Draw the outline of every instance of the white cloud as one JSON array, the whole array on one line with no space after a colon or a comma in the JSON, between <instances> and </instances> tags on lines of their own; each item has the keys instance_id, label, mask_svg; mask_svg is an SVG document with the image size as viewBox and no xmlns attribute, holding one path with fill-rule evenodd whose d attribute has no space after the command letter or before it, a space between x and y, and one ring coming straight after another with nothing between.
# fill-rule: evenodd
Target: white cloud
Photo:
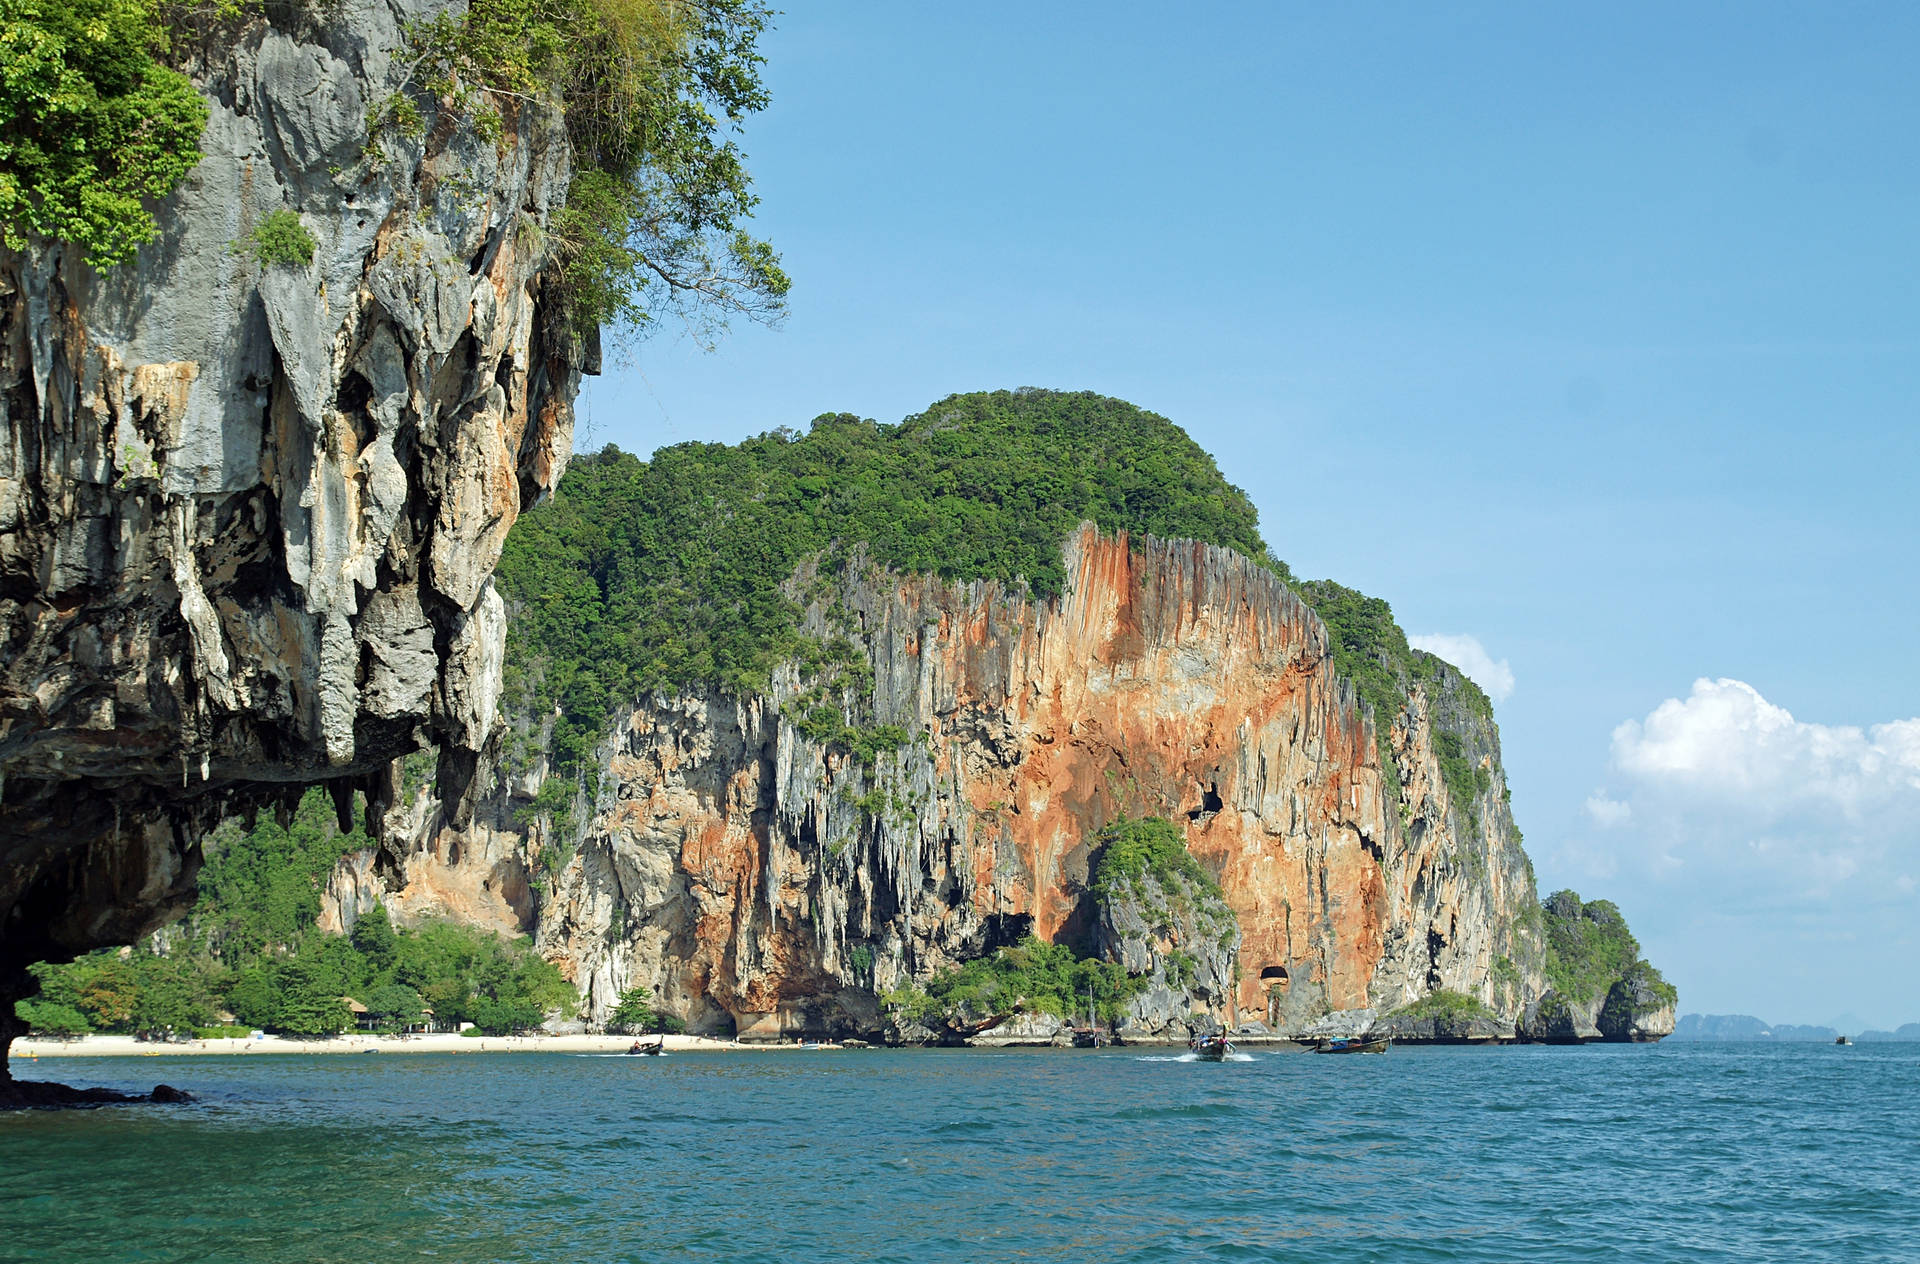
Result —
<instances>
[{"instance_id":1,"label":"white cloud","mask_svg":"<svg viewBox=\"0 0 1920 1264\"><path fill-rule=\"evenodd\" d=\"M1627 720L1613 732L1612 753L1615 767L1644 786L1738 812L1743 817L1774 820L1811 810L1840 813L1848 821L1861 821L1901 801L1920 808L1920 719L1897 721L1866 729L1801 722L1742 681L1697 679L1688 698L1665 700L1642 721Z\"/></svg>"},{"instance_id":2,"label":"white cloud","mask_svg":"<svg viewBox=\"0 0 1920 1264\"><path fill-rule=\"evenodd\" d=\"M1842 898L1871 903L1912 896L1912 886L1898 880L1920 861L1920 718L1862 727L1803 722L1743 681L1698 679L1687 697L1665 700L1642 720L1627 720L1612 732L1612 785L1586 799L1585 812L1595 824L1615 831L1621 865L1648 878L1688 883L1702 899L1750 908L1821 904Z\"/></svg>"},{"instance_id":3,"label":"white cloud","mask_svg":"<svg viewBox=\"0 0 1920 1264\"><path fill-rule=\"evenodd\" d=\"M1515 678L1507 659L1494 660L1476 637L1466 635L1425 634L1409 636L1409 644L1414 648L1426 651L1458 667L1461 672L1476 683L1495 701L1504 701L1513 693Z\"/></svg>"},{"instance_id":4,"label":"white cloud","mask_svg":"<svg viewBox=\"0 0 1920 1264\"><path fill-rule=\"evenodd\" d=\"M1601 828L1611 828L1626 823L1633 816L1630 802L1612 799L1603 791L1597 791L1586 799L1584 806L1586 812Z\"/></svg>"},{"instance_id":5,"label":"white cloud","mask_svg":"<svg viewBox=\"0 0 1920 1264\"><path fill-rule=\"evenodd\" d=\"M1914 959L1920 887L1920 718L1855 727L1804 721L1738 679L1701 679L1688 692L1614 728L1607 779L1569 826L1570 841L1542 846L1539 855L1548 882L1586 883L1622 903L1654 962L1681 988L1683 1010L1754 1013L1774 1022L1819 1020L1838 1006L1883 1007L1892 1023L1920 1020L1920 984L1887 963Z\"/></svg>"}]
</instances>

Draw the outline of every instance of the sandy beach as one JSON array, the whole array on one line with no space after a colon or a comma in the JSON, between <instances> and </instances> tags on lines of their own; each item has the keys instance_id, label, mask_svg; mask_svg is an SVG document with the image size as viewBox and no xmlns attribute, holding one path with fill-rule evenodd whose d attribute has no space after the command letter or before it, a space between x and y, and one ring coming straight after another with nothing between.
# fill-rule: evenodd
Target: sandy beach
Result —
<instances>
[{"instance_id":1,"label":"sandy beach","mask_svg":"<svg viewBox=\"0 0 1920 1264\"><path fill-rule=\"evenodd\" d=\"M139 1041L130 1036L90 1035L74 1040L19 1039L12 1044L11 1059L17 1075L36 1058L313 1054L539 1052L588 1053L624 1053L633 1045L635 1037L608 1035L473 1037L450 1034L400 1036L354 1033L328 1039L301 1040L270 1035L260 1039L213 1039L162 1043ZM751 1044L687 1035L666 1035L667 1052L801 1050L796 1044ZM812 1048L838 1050L838 1045L817 1045ZM649 1044L656 1037L649 1035L640 1039Z\"/></svg>"}]
</instances>

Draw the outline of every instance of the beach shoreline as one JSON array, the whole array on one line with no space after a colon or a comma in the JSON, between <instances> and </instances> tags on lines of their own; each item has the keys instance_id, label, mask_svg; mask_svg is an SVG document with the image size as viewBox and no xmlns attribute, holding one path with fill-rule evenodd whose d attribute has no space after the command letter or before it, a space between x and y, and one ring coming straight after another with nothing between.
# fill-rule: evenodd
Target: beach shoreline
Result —
<instances>
[{"instance_id":1,"label":"beach shoreline","mask_svg":"<svg viewBox=\"0 0 1920 1264\"><path fill-rule=\"evenodd\" d=\"M404 1054L543 1052L622 1054L629 1052L637 1037L589 1034L494 1037L474 1037L448 1033L430 1035L388 1036L370 1033L351 1033L328 1039L298 1039L269 1035L259 1039L232 1038L158 1042L142 1041L130 1036L92 1034L72 1040L21 1038L13 1043L10 1056L17 1074L29 1063L39 1059L120 1057L239 1056L385 1053ZM797 1050L803 1047L795 1044L749 1043L687 1035L665 1035L666 1052L719 1052ZM837 1044L810 1045L811 1050L840 1050ZM660 1038L650 1034L637 1038L646 1045Z\"/></svg>"}]
</instances>

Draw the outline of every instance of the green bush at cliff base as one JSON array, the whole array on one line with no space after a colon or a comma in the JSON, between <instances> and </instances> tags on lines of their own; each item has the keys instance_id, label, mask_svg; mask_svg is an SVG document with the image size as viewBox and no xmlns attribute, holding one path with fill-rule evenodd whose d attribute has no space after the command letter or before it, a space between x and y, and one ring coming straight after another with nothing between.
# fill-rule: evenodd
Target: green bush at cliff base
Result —
<instances>
[{"instance_id":1,"label":"green bush at cliff base","mask_svg":"<svg viewBox=\"0 0 1920 1264\"><path fill-rule=\"evenodd\" d=\"M207 119L207 107L186 77L155 60L168 44L155 0L9 0L0 19L0 237L10 249L23 249L31 236L65 241L80 249L90 264L102 268L125 261L157 234L157 224L142 199L165 197L199 161L198 141Z\"/></svg>"},{"instance_id":2,"label":"green bush at cliff base","mask_svg":"<svg viewBox=\"0 0 1920 1264\"><path fill-rule=\"evenodd\" d=\"M1498 1015L1477 998L1450 989L1439 989L1411 1004L1393 1012L1393 1016L1419 1020L1468 1021L1479 1019L1498 1019Z\"/></svg>"},{"instance_id":3,"label":"green bush at cliff base","mask_svg":"<svg viewBox=\"0 0 1920 1264\"><path fill-rule=\"evenodd\" d=\"M648 691L716 684L739 693L764 690L775 663L797 656L822 673L855 673L865 663L849 644L838 658L799 630L800 605L780 590L804 558L820 558L828 571L847 567L855 544L880 566L959 579L1023 582L1038 597L1057 595L1066 581L1060 547L1077 522L1090 518L1105 530L1201 539L1265 558L1252 504L1182 430L1164 418L1095 394L1024 390L953 396L894 426L838 414L817 418L806 436L780 430L732 445L690 443L662 449L647 463L612 449L575 461L552 501L522 516L507 541L496 578L514 608L508 641L508 706L520 716L551 716L553 771L571 779L617 707ZM839 697L822 697L821 726L852 732ZM866 746L876 754L899 734L876 732Z\"/></svg>"},{"instance_id":4,"label":"green bush at cliff base","mask_svg":"<svg viewBox=\"0 0 1920 1264\"><path fill-rule=\"evenodd\" d=\"M934 975L923 987L907 986L884 995L881 1002L898 1016L930 1026L941 1024L973 1024L1023 1011L1070 1019L1085 1013L1090 992L1099 1017L1112 1024L1124 1016L1127 1002L1147 988L1148 978L1130 976L1121 965L1080 956L1068 945L1049 944L1029 934L1016 944Z\"/></svg>"},{"instance_id":5,"label":"green bush at cliff base","mask_svg":"<svg viewBox=\"0 0 1920 1264\"><path fill-rule=\"evenodd\" d=\"M609 1015L605 1025L607 1032L621 1034L647 1034L663 1031L669 1034L680 1034L686 1031L685 1022L674 1016L661 1013L654 1008L646 991L635 988L622 994L615 1008Z\"/></svg>"},{"instance_id":6,"label":"green bush at cliff base","mask_svg":"<svg viewBox=\"0 0 1920 1264\"><path fill-rule=\"evenodd\" d=\"M93 1030L86 1017L73 1005L36 998L16 1002L16 1016L27 1023L34 1036L62 1039L80 1036Z\"/></svg>"},{"instance_id":7,"label":"green bush at cliff base","mask_svg":"<svg viewBox=\"0 0 1920 1264\"><path fill-rule=\"evenodd\" d=\"M741 227L756 203L741 151L727 134L768 103L756 45L773 12L757 0L473 0L461 12L444 14L412 30L417 88L425 97L465 109L483 135L499 136L509 113L528 100L553 101L563 112L575 162L566 204L548 224L560 260L559 280L581 329L603 324L634 331L668 314L682 316L703 336L734 315L770 320L781 314L790 284L771 248ZM376 109L376 118L411 128L423 120L418 104L403 92Z\"/></svg>"},{"instance_id":8,"label":"green bush at cliff base","mask_svg":"<svg viewBox=\"0 0 1920 1264\"><path fill-rule=\"evenodd\" d=\"M1639 960L1629 967L1609 990L1599 1016L1603 1029L1616 1029L1630 1026L1637 1012L1647 1008L1646 997L1652 997L1655 1004L1670 1007L1677 1005L1677 989L1665 980L1657 969L1645 960Z\"/></svg>"},{"instance_id":9,"label":"green bush at cliff base","mask_svg":"<svg viewBox=\"0 0 1920 1264\"><path fill-rule=\"evenodd\" d=\"M340 856L370 845L364 834L339 832L325 791L308 792L286 828L264 818L249 832L229 824L208 841L199 898L186 920L162 939L163 953L146 947L94 953L68 964L34 966L42 995L16 1004L16 1012L37 1031L54 1035L88 1030L177 1038L214 1025L223 1010L244 1026L304 1036L326 1036L345 1029L354 1019L343 998L353 996L367 1008L369 1023L389 1031L422 1022L429 1007L439 1026L468 1020L490 1035L536 1027L552 1009L571 1016L578 1004L577 991L526 940L508 941L475 927L436 922L397 931L379 906L359 916L350 937L319 929L320 888Z\"/></svg>"},{"instance_id":10,"label":"green bush at cliff base","mask_svg":"<svg viewBox=\"0 0 1920 1264\"><path fill-rule=\"evenodd\" d=\"M1545 974L1553 990L1568 1000L1586 1003L1602 1000L1620 981L1638 979L1669 1005L1677 1002L1677 993L1652 965L1640 958L1640 947L1616 905L1606 900L1584 901L1570 889L1552 893L1542 904L1547 950Z\"/></svg>"}]
</instances>

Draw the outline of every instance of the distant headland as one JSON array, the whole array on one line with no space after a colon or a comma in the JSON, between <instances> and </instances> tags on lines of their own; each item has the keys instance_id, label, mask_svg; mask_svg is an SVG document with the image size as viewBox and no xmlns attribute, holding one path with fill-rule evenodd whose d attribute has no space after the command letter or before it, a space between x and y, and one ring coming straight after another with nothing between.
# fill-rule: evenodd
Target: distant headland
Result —
<instances>
[{"instance_id":1,"label":"distant headland","mask_svg":"<svg viewBox=\"0 0 1920 1264\"><path fill-rule=\"evenodd\" d=\"M1751 1015L1718 1015L1686 1014L1679 1019L1669 1040L1680 1042L1810 1042L1831 1043L1844 1034L1859 1042L1920 1042L1920 1022L1906 1023L1890 1031L1874 1029L1844 1032L1838 1027L1821 1025L1771 1024Z\"/></svg>"}]
</instances>

